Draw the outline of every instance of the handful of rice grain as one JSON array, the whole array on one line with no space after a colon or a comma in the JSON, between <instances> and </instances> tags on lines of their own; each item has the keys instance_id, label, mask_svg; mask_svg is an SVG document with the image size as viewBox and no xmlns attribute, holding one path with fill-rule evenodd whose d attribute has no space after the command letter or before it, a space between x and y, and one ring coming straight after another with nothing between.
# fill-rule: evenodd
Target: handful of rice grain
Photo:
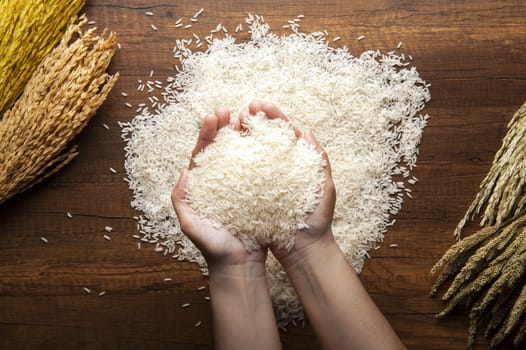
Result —
<instances>
[{"instance_id":1,"label":"handful of rice grain","mask_svg":"<svg viewBox=\"0 0 526 350\"><path fill-rule=\"evenodd\" d=\"M271 243L288 250L293 247L295 231L309 227L305 221L307 214L314 210L321 194L325 180L323 170L326 164L321 154L316 151L313 145L309 145L303 138L297 139L289 123L280 119L268 120L262 112L248 119L245 124L246 132L240 133L228 127L219 130L215 140L193 159L197 165L191 172L187 185L187 199L191 206L197 213L222 225L238 237L249 251Z\"/></svg>"}]
</instances>

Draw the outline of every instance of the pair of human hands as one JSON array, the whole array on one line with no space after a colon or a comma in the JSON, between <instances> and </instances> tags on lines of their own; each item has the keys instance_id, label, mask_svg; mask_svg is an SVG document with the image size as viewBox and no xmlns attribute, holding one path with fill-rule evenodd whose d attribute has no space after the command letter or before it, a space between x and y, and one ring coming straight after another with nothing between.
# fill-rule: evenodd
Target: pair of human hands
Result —
<instances>
[{"instance_id":1,"label":"pair of human hands","mask_svg":"<svg viewBox=\"0 0 526 350\"><path fill-rule=\"evenodd\" d=\"M240 240L225 229L219 228L206 218L200 218L186 202L186 186L188 175L195 166L193 159L200 152L213 142L219 130L224 127L229 127L238 132L242 131L244 120L250 116L262 112L270 119L278 119L289 120L275 105L253 100L248 109L237 116L233 115L225 108L218 109L215 113L206 116L202 124L196 145L192 153L188 169L183 170L177 184L172 193L172 203L179 219L180 225L182 230L203 254L211 271L218 269L225 271L233 267L240 267L252 265L260 265L264 267L268 247L284 267L295 264L317 246L333 239L331 228L336 196L328 157L316 140L310 129L302 134L299 130L294 129L296 136L304 138L307 143L315 146L316 150L321 153L326 161L325 174L326 181L320 201L313 212L309 213L306 222L309 228L296 231L294 247L290 251L286 251L273 246L263 247L249 253L245 249Z\"/></svg>"}]
</instances>

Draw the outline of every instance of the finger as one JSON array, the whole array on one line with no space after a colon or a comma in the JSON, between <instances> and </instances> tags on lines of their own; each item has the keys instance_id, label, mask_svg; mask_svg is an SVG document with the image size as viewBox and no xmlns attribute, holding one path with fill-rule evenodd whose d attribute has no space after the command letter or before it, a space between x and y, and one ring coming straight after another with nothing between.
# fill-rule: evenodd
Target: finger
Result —
<instances>
[{"instance_id":1,"label":"finger","mask_svg":"<svg viewBox=\"0 0 526 350\"><path fill-rule=\"evenodd\" d=\"M315 146L317 152L319 153L323 152L323 149L319 144L316 139L312 130L313 129L307 129L303 134L302 136L307 143L311 145Z\"/></svg>"},{"instance_id":2,"label":"finger","mask_svg":"<svg viewBox=\"0 0 526 350\"><path fill-rule=\"evenodd\" d=\"M210 114L205 117L202 124L198 137L198 139L192 153L189 166L190 171L195 167L194 157L199 153L207 146L212 143L217 134L218 126L218 117L214 114Z\"/></svg>"},{"instance_id":3,"label":"finger","mask_svg":"<svg viewBox=\"0 0 526 350\"><path fill-rule=\"evenodd\" d=\"M171 197L173 206L176 211L180 208L181 202L185 202L186 195L186 191L185 191L188 175L188 170L184 168L180 174L179 179L176 185L172 191Z\"/></svg>"},{"instance_id":4,"label":"finger","mask_svg":"<svg viewBox=\"0 0 526 350\"><path fill-rule=\"evenodd\" d=\"M171 195L172 203L179 221L180 227L183 233L184 232L193 242L196 238L196 228L195 224L198 220L197 214L195 213L186 201L186 187L188 178L190 171L184 168L181 173L177 184L174 188Z\"/></svg>"},{"instance_id":5,"label":"finger","mask_svg":"<svg viewBox=\"0 0 526 350\"><path fill-rule=\"evenodd\" d=\"M289 122L289 120L285 115L278 107L271 103L265 103L262 108L262 110L266 115L268 119L281 119L285 121ZM301 133L296 127L292 126L292 128L294 131L296 138L300 138L301 137Z\"/></svg>"},{"instance_id":6,"label":"finger","mask_svg":"<svg viewBox=\"0 0 526 350\"><path fill-rule=\"evenodd\" d=\"M327 154L325 151L317 141L311 129L308 129L304 132L303 137L308 144L315 146L316 151L321 154L326 163L325 171L327 176L327 173L330 177L331 175L331 171L329 159Z\"/></svg>"},{"instance_id":7,"label":"finger","mask_svg":"<svg viewBox=\"0 0 526 350\"><path fill-rule=\"evenodd\" d=\"M259 100L253 100L249 105L249 114L252 115L256 115L257 113L262 111L263 107L263 102L262 102Z\"/></svg>"},{"instance_id":8,"label":"finger","mask_svg":"<svg viewBox=\"0 0 526 350\"><path fill-rule=\"evenodd\" d=\"M218 130L228 125L229 125L230 119L230 112L227 108L223 107L221 107L217 109L215 113L217 117L218 121L217 128Z\"/></svg>"},{"instance_id":9,"label":"finger","mask_svg":"<svg viewBox=\"0 0 526 350\"><path fill-rule=\"evenodd\" d=\"M268 119L278 119L276 118L282 119L286 121L290 121L288 119L279 108L275 105L271 103L266 103L262 106L262 110L266 115Z\"/></svg>"},{"instance_id":10,"label":"finger","mask_svg":"<svg viewBox=\"0 0 526 350\"><path fill-rule=\"evenodd\" d=\"M335 205L336 197L336 191L334 182L332 177L332 173L329 159L327 154L321 146L317 141L311 129L307 129L303 135L303 137L308 144L315 146L316 151L321 154L325 162L325 166L323 170L324 174L325 180L321 201L316 209L317 210L325 213L324 216L332 218L334 214Z\"/></svg>"},{"instance_id":11,"label":"finger","mask_svg":"<svg viewBox=\"0 0 526 350\"><path fill-rule=\"evenodd\" d=\"M249 118L250 114L249 111L244 111L239 114L240 129L242 130L246 129L244 127L246 119Z\"/></svg>"},{"instance_id":12,"label":"finger","mask_svg":"<svg viewBox=\"0 0 526 350\"><path fill-rule=\"evenodd\" d=\"M188 178L189 171L185 168L180 174L178 182L172 191L171 198L173 206L178 217L181 228L186 231L191 220L187 220L189 213L193 212L186 201L186 186Z\"/></svg>"},{"instance_id":13,"label":"finger","mask_svg":"<svg viewBox=\"0 0 526 350\"><path fill-rule=\"evenodd\" d=\"M233 116L232 116L230 120L230 126L234 131L238 131L238 133L241 129L240 121L239 117Z\"/></svg>"}]
</instances>

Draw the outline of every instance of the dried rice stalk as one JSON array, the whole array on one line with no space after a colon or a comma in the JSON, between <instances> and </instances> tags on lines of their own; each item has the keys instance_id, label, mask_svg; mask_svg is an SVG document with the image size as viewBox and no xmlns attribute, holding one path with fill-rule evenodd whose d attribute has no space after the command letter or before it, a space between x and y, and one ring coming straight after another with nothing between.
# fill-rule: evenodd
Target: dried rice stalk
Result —
<instances>
[{"instance_id":1,"label":"dried rice stalk","mask_svg":"<svg viewBox=\"0 0 526 350\"><path fill-rule=\"evenodd\" d=\"M10 108L21 93L26 83L40 62L60 40L68 23L73 16L77 14L84 5L85 0L56 0L52 1L34 0L1 0L0 5L0 90L0 121L5 111Z\"/></svg>"},{"instance_id":2,"label":"dried rice stalk","mask_svg":"<svg viewBox=\"0 0 526 350\"><path fill-rule=\"evenodd\" d=\"M118 77L118 73L112 76L105 73L115 50L116 38L114 33L110 33L105 40L105 30L101 36L95 36L95 27L82 33L81 28L87 22L87 18L83 16L77 21L72 21L58 46L43 60L28 82L21 96L5 115L5 119L0 124L0 199L0 204L14 195L27 189L57 171L70 161L77 153L77 147L69 145L72 140L84 127L105 99Z\"/></svg>"},{"instance_id":3,"label":"dried rice stalk","mask_svg":"<svg viewBox=\"0 0 526 350\"><path fill-rule=\"evenodd\" d=\"M526 102L515 114L508 125L509 129L486 177L481 183L480 190L464 217L459 223L454 234L460 239L460 233L468 220L472 220L485 207L481 220L481 225L487 226L470 236L459 241L450 248L432 269L431 274L438 275L431 292L433 296L446 281L453 278L452 283L441 299L448 301L448 306L436 317L443 317L459 306L464 306L469 311L468 349L473 347L476 335L481 325L486 327L485 337L490 340L490 347L495 348L507 339L513 339L515 346L519 346L526 336L526 146Z\"/></svg>"},{"instance_id":4,"label":"dried rice stalk","mask_svg":"<svg viewBox=\"0 0 526 350\"><path fill-rule=\"evenodd\" d=\"M466 223L480 213L481 209L486 206L480 222L481 226L501 226L503 222L517 217L526 210L526 113L526 102L514 115L508 125L508 131L503 140L502 146L495 155L492 166L488 174L481 184L479 192L463 218L459 223L454 234L459 238Z\"/></svg>"}]
</instances>

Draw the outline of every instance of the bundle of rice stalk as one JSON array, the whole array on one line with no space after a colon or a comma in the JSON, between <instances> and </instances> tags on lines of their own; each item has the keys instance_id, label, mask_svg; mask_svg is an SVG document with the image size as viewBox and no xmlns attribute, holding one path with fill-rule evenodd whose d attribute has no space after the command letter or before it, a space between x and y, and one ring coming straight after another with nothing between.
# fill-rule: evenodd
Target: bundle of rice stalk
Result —
<instances>
[{"instance_id":1,"label":"bundle of rice stalk","mask_svg":"<svg viewBox=\"0 0 526 350\"><path fill-rule=\"evenodd\" d=\"M52 1L38 0L1 0L0 5L0 92L0 121L5 111L11 106L20 95L29 78L41 61L59 41L63 34L66 27L73 16L77 14L84 5L85 0L56 0Z\"/></svg>"},{"instance_id":2,"label":"bundle of rice stalk","mask_svg":"<svg viewBox=\"0 0 526 350\"><path fill-rule=\"evenodd\" d=\"M449 249L433 268L431 273L438 276L430 294L435 294L448 280L454 279L442 298L449 304L437 317L445 316L458 306L463 306L469 310L469 323L468 348L472 348L479 328L485 327L484 336L490 340L490 348L497 348L503 341L513 339L514 346L518 346L525 340L526 334L526 151L526 103L524 103L508 124L508 130L501 147L496 154L490 171L481 184L479 192L454 232L458 239L464 226L485 208L481 218L482 229L472 235L460 240Z\"/></svg>"},{"instance_id":3,"label":"bundle of rice stalk","mask_svg":"<svg viewBox=\"0 0 526 350\"><path fill-rule=\"evenodd\" d=\"M112 76L105 72L113 55L116 44L115 33L110 33L106 38L106 31L100 36L95 35L96 27L83 32L80 28L87 23L87 17L81 16L79 20L74 19L68 27L59 45L45 57L28 82L22 94L10 110L6 112L4 120L0 124L0 203L31 187L59 170L77 155L77 146L70 146L70 142L84 127L106 98L118 77L118 72Z\"/></svg>"}]
</instances>

